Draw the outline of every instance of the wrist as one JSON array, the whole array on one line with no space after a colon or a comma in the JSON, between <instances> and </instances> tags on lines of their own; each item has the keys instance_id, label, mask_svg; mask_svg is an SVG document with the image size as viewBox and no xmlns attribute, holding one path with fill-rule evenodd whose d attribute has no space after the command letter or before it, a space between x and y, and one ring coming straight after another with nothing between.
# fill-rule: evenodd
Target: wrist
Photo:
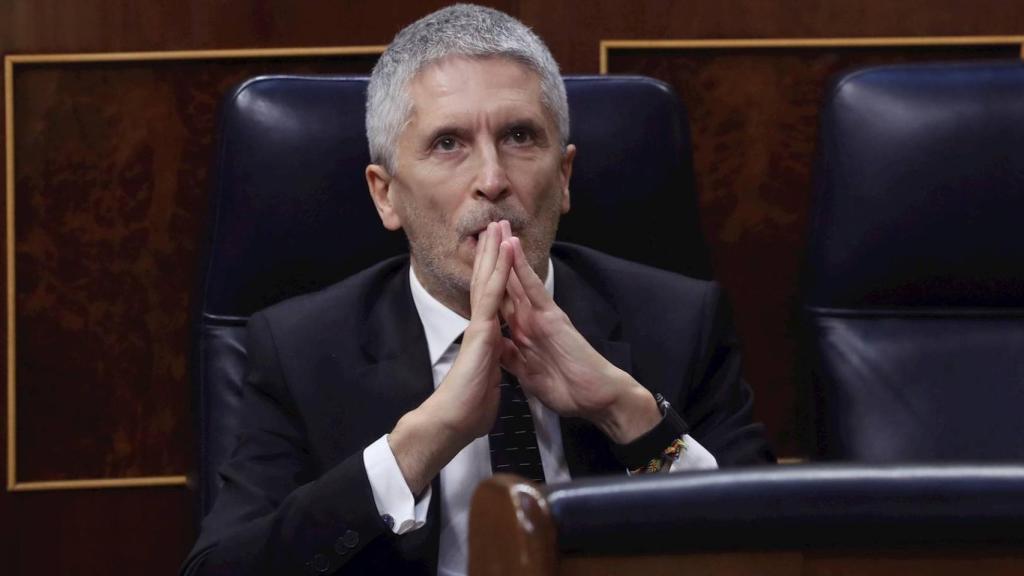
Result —
<instances>
[{"instance_id":1,"label":"wrist","mask_svg":"<svg viewBox=\"0 0 1024 576\"><path fill-rule=\"evenodd\" d=\"M661 420L650 430L627 444L612 443L611 448L616 457L633 473L647 473L660 471L675 461L684 448L683 438L689 428L668 401L663 398L661 394L656 394L655 399L661 413Z\"/></svg>"},{"instance_id":2,"label":"wrist","mask_svg":"<svg viewBox=\"0 0 1024 576\"><path fill-rule=\"evenodd\" d=\"M608 406L591 420L613 443L622 445L630 443L655 427L662 420L662 414L652 394L626 373L621 371L619 378L623 380L622 391Z\"/></svg>"},{"instance_id":3,"label":"wrist","mask_svg":"<svg viewBox=\"0 0 1024 576\"><path fill-rule=\"evenodd\" d=\"M388 440L396 461L411 492L416 496L422 493L439 472L458 452L465 444L459 445L459 436L440 418L433 417L429 409L423 405L403 415L389 435Z\"/></svg>"},{"instance_id":4,"label":"wrist","mask_svg":"<svg viewBox=\"0 0 1024 576\"><path fill-rule=\"evenodd\" d=\"M423 437L441 446L450 447L452 457L481 434L473 428L474 423L468 420L457 410L453 409L453 403L451 398L445 398L438 390L411 413L416 420L423 423L422 428Z\"/></svg>"}]
</instances>

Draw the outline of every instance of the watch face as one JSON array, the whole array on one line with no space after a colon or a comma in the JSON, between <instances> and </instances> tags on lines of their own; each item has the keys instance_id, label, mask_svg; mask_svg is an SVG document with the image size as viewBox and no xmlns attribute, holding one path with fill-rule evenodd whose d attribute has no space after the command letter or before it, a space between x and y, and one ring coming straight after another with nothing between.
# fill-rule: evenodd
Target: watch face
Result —
<instances>
[{"instance_id":1,"label":"watch face","mask_svg":"<svg viewBox=\"0 0 1024 576\"><path fill-rule=\"evenodd\" d=\"M655 396L656 402L663 413L669 408L670 408L671 404L666 400L662 394L658 393Z\"/></svg>"}]
</instances>

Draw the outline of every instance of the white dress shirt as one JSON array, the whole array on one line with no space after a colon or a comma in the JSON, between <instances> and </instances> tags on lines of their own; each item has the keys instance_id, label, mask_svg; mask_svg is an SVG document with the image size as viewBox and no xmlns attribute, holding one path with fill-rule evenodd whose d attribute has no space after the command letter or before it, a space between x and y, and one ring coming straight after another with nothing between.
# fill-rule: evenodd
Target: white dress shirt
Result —
<instances>
[{"instance_id":1,"label":"white dress shirt","mask_svg":"<svg viewBox=\"0 0 1024 576\"><path fill-rule=\"evenodd\" d=\"M488 436L476 439L457 454L442 470L440 476L441 499L438 574L442 576L462 576L466 573L468 557L468 515L472 495L478 484L492 475ZM415 500L405 481L385 435L364 450L363 455L376 506L380 514L393 520L392 531L401 534L423 527L433 490L429 485L419 500ZM443 305L426 291L410 267L410 282L413 300L425 331L435 388L441 383L450 369L459 350L455 341L468 327L469 321ZM558 415L544 406L534 397L527 395L536 430L538 446L547 484L571 480L564 454ZM717 468L716 459L687 434L684 438L684 449L670 468L670 473L685 470ZM554 275L550 259L545 287L549 294L554 294Z\"/></svg>"}]
</instances>

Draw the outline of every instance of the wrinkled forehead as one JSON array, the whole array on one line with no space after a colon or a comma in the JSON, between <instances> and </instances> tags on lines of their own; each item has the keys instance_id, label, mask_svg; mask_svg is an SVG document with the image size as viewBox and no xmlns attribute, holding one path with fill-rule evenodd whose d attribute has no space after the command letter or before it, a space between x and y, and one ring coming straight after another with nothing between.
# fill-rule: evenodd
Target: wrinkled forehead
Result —
<instances>
[{"instance_id":1,"label":"wrinkled forehead","mask_svg":"<svg viewBox=\"0 0 1024 576\"><path fill-rule=\"evenodd\" d=\"M408 119L452 115L513 110L519 113L540 116L537 120L549 122L554 126L554 117L544 104L540 76L529 66L515 59L497 56L484 57L449 56L426 64L410 79L407 92L410 104Z\"/></svg>"}]
</instances>

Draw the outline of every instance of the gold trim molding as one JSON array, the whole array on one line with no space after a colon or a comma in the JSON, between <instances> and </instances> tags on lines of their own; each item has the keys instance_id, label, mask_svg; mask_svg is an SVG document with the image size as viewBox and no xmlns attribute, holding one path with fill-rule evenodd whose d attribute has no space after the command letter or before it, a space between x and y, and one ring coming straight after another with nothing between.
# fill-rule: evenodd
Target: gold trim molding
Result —
<instances>
[{"instance_id":1,"label":"gold trim molding","mask_svg":"<svg viewBox=\"0 0 1024 576\"><path fill-rule=\"evenodd\" d=\"M7 469L6 488L10 492L173 486L187 485L186 475L136 477L130 478L103 478L21 482L16 479L16 337L15 314L16 277L15 268L15 201L14 66L21 64L72 64L102 62L149 62L166 61L276 58L280 59L343 56L380 55L386 47L382 45L361 46L215 50L97 53L40 54L9 54L4 57L4 79L6 195L6 243L7 381Z\"/></svg>"},{"instance_id":2,"label":"gold trim molding","mask_svg":"<svg viewBox=\"0 0 1024 576\"><path fill-rule=\"evenodd\" d=\"M608 74L608 65L609 53L614 50L705 50L728 49L756 49L763 50L793 48L837 48L900 47L983 46L1019 46L1020 56L1024 60L1024 36L921 36L919 37L862 37L840 38L784 38L762 39L667 39L601 40L599 46L599 66L600 74Z\"/></svg>"},{"instance_id":3,"label":"gold trim molding","mask_svg":"<svg viewBox=\"0 0 1024 576\"><path fill-rule=\"evenodd\" d=\"M8 491L13 492L58 491L92 489L148 487L175 486L183 486L187 484L185 476L147 476L149 477L86 479L21 482L12 485L8 484Z\"/></svg>"}]
</instances>

